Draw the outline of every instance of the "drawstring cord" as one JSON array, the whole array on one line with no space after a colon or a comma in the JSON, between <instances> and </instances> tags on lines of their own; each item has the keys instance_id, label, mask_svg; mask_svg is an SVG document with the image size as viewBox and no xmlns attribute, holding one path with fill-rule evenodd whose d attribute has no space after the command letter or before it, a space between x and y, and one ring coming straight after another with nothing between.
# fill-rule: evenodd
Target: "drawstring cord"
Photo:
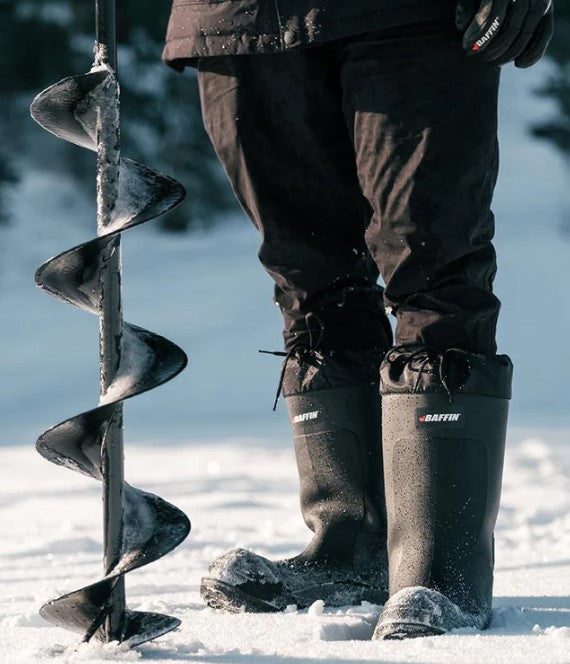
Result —
<instances>
[{"instance_id":1,"label":"drawstring cord","mask_svg":"<svg viewBox=\"0 0 570 664\"><path fill-rule=\"evenodd\" d=\"M288 352L276 351L259 350L258 353L267 354L284 358L272 410L276 411L282 390L288 363L293 356L298 353L300 357L311 350L317 350L323 338L325 327L323 323L316 314L311 312L305 315L305 323L309 337L309 345L307 346L300 343L296 344ZM315 344L310 322L314 317L319 327L319 335Z\"/></svg>"},{"instance_id":2,"label":"drawstring cord","mask_svg":"<svg viewBox=\"0 0 570 664\"><path fill-rule=\"evenodd\" d=\"M297 351L302 352L306 349L299 346L295 346L287 352L275 351L259 350L258 353L268 354L285 358L282 367L272 410L276 411L283 385L286 370L288 363L291 358Z\"/></svg>"},{"instance_id":3,"label":"drawstring cord","mask_svg":"<svg viewBox=\"0 0 570 664\"><path fill-rule=\"evenodd\" d=\"M449 399L451 404L453 400L453 396L451 386L449 382L449 365L450 357L454 354L459 355L466 359L467 364L469 368L469 352L459 348L452 347L439 352L424 347L420 347L411 353L406 359L405 363L409 365L412 370L414 361L422 358L418 370L418 375L414 385L413 392L414 394L418 392L421 382L422 376L430 364L434 367L438 365L438 375L441 383ZM396 346L389 354L408 352L409 346Z\"/></svg>"},{"instance_id":4,"label":"drawstring cord","mask_svg":"<svg viewBox=\"0 0 570 664\"><path fill-rule=\"evenodd\" d=\"M450 354L455 354L463 357L466 362L468 368L470 369L470 363L469 359L470 353L462 349L452 347L443 351L439 356L439 376L443 386L449 398L450 403L452 403L452 392L448 382L449 378L449 360Z\"/></svg>"}]
</instances>

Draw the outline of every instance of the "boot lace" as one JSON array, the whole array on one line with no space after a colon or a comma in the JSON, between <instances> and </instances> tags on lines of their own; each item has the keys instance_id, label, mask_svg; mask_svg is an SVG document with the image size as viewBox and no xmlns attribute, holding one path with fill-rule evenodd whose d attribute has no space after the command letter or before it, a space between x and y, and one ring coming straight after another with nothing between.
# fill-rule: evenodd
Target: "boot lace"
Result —
<instances>
[{"instance_id":1,"label":"boot lace","mask_svg":"<svg viewBox=\"0 0 570 664\"><path fill-rule=\"evenodd\" d=\"M406 357L404 364L409 366L410 370L417 371L417 378L414 385L413 393L417 393L424 373L435 373L436 366L439 379L451 403L453 402L453 393L450 381L450 363L452 359L461 358L466 368L466 378L470 371L470 357L474 354L460 348L451 347L442 351L420 346L411 351L410 346L402 345L394 347L388 354L387 359L391 363L397 358L401 358L403 353ZM464 384L464 380L455 388L458 389Z\"/></svg>"},{"instance_id":2,"label":"boot lace","mask_svg":"<svg viewBox=\"0 0 570 664\"><path fill-rule=\"evenodd\" d=\"M267 354L284 358L272 410L276 411L281 394L288 364L292 357L296 355L301 358L312 351L318 350L324 335L325 327L321 319L315 314L311 312L305 315L305 323L309 336L309 345L301 343L295 344L288 352L280 351L259 350L258 353ZM311 324L314 319L318 326L318 335L315 340Z\"/></svg>"}]
</instances>

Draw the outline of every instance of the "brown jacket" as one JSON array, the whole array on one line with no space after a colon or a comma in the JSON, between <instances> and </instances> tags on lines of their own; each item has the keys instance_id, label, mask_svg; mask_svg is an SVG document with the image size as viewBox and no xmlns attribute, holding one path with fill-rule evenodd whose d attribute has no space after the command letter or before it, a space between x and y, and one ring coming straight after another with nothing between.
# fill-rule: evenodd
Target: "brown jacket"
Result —
<instances>
[{"instance_id":1,"label":"brown jacket","mask_svg":"<svg viewBox=\"0 0 570 664\"><path fill-rule=\"evenodd\" d=\"M432 19L453 18L456 0L174 0L168 26L163 59L176 69L182 69L199 57L276 52L303 47L364 32Z\"/></svg>"}]
</instances>

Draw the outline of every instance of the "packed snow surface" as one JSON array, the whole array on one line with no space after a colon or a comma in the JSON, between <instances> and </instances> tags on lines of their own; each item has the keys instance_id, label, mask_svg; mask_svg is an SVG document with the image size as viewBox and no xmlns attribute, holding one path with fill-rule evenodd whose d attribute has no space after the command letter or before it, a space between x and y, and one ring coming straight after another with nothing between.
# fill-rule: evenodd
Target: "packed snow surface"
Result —
<instances>
[{"instance_id":1,"label":"packed snow surface","mask_svg":"<svg viewBox=\"0 0 570 664\"><path fill-rule=\"evenodd\" d=\"M567 664L570 660L570 508L568 448L537 439L515 439L508 446L502 507L497 530L497 558L494 619L490 630L480 633L468 630L444 636L401 642L374 642L370 640L381 607L370 605L332 609L317 602L305 612L290 606L284 614L219 614L203 605L198 592L199 581L211 560L225 550L239 546L252 548L259 554L275 558L297 553L309 539L299 513L294 459L287 441L227 440L216 443L185 445L127 445L127 479L137 486L167 498L185 510L194 524L188 541L168 557L127 575L128 604L133 608L169 613L182 619L182 628L131 652L123 646L89 644L78 647L78 636L48 625L36 614L41 603L101 576L101 543L100 484L80 475L49 465L30 448L21 447L0 448L0 521L4 535L0 543L0 660L1 664L90 661L195 662L233 664L302 664L306 662L400 664L409 662L429 664Z\"/></svg>"}]
</instances>

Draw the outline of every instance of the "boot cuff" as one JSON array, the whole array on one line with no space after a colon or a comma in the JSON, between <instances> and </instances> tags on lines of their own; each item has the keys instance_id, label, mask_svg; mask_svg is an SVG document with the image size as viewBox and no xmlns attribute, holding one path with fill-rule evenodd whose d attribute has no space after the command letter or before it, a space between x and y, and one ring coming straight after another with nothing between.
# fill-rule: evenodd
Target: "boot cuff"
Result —
<instances>
[{"instance_id":1,"label":"boot cuff","mask_svg":"<svg viewBox=\"0 0 570 664\"><path fill-rule=\"evenodd\" d=\"M479 355L459 349L451 348L444 351L436 351L423 346L400 346L391 350L383 361L380 372L382 394L404 393L409 394L434 393L447 393L450 397L454 394L471 394L511 399L511 391L513 366L509 357L505 355Z\"/></svg>"},{"instance_id":2,"label":"boot cuff","mask_svg":"<svg viewBox=\"0 0 570 664\"><path fill-rule=\"evenodd\" d=\"M283 395L287 397L325 389L346 387L369 384L378 386L379 382L379 368L386 351L381 349L321 351L306 349L300 349L288 359L283 381Z\"/></svg>"}]
</instances>

